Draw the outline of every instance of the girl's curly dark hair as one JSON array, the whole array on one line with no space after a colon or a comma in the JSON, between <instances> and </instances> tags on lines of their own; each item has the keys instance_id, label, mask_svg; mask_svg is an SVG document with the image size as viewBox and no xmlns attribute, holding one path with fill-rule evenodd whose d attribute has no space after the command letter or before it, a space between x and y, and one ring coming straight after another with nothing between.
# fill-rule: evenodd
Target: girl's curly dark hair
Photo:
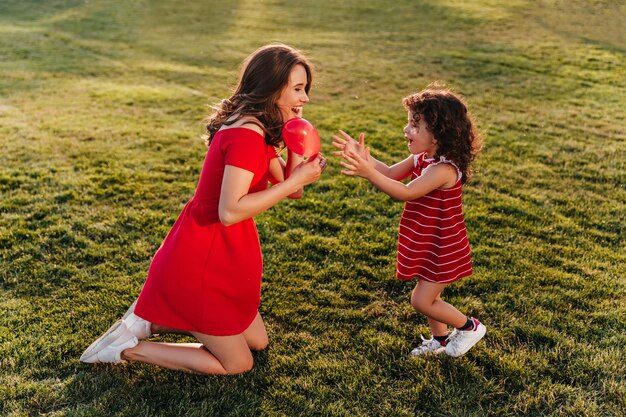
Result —
<instances>
[{"instance_id":1,"label":"girl's curly dark hair","mask_svg":"<svg viewBox=\"0 0 626 417\"><path fill-rule=\"evenodd\" d=\"M426 89L406 97L402 101L405 108L412 113L413 121L417 125L423 116L428 129L437 141L438 148L435 157L443 156L456 164L462 173L462 182L464 183L471 179L472 174L471 163L482 148L482 139L473 124L463 99L448 89L436 84L430 84Z\"/></svg>"},{"instance_id":2,"label":"girl's curly dark hair","mask_svg":"<svg viewBox=\"0 0 626 417\"><path fill-rule=\"evenodd\" d=\"M265 140L268 145L279 146L283 143L281 135L283 123L282 117L276 102L289 80L290 73L294 66L301 65L305 68L307 76L307 84L304 91L308 94L312 85L313 73L312 66L304 55L299 51L289 46L281 44L271 44L260 48L248 57L242 67L240 80L231 97L223 100L213 107L214 113L206 119L207 134L202 137L208 146L215 135L222 125L230 125L244 117L251 117L257 120L259 126L265 131Z\"/></svg>"}]
</instances>

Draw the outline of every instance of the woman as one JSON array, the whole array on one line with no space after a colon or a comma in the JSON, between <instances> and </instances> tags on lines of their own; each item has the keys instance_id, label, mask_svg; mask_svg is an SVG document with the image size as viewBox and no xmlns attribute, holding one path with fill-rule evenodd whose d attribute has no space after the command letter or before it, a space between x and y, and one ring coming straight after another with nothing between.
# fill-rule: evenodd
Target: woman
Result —
<instances>
[{"instance_id":1,"label":"woman","mask_svg":"<svg viewBox=\"0 0 626 417\"><path fill-rule=\"evenodd\" d=\"M281 133L283 122L295 117L301 117L312 83L312 68L305 56L295 49L285 45L273 44L258 49L244 63L239 83L231 97L221 101L208 121L206 139L209 146L195 195L188 203L154 257L144 286L138 299L125 315L83 353L80 361L117 363L126 360L135 360L174 369L182 369L205 374L234 374L251 370L253 363L251 351L264 349L268 342L265 326L259 312L262 261L258 233L252 217L265 211L286 197L300 198L304 186L318 180L327 163L321 155L307 162L290 151L286 162L276 155L275 147L282 144ZM194 336L200 343L158 343L141 341L152 334L165 332L182 333ZM274 184L268 189L268 180Z\"/></svg>"}]
</instances>

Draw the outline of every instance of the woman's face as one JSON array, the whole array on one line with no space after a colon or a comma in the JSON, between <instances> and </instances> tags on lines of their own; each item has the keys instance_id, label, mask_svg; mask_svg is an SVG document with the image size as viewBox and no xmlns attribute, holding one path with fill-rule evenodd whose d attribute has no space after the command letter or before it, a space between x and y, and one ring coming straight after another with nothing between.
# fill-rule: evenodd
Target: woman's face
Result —
<instances>
[{"instance_id":1,"label":"woman's face","mask_svg":"<svg viewBox=\"0 0 626 417\"><path fill-rule=\"evenodd\" d=\"M309 100L305 90L307 83L307 74L303 65L298 64L293 67L290 73L288 83L283 89L276 103L280 110L284 122L295 117L302 117L302 108Z\"/></svg>"}]
</instances>

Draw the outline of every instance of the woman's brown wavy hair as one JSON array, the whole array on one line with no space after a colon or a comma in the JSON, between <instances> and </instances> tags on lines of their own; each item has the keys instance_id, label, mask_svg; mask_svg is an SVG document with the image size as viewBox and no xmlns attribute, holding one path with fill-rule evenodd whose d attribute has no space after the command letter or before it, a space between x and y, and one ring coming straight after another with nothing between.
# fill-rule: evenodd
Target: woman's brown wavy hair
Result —
<instances>
[{"instance_id":1,"label":"woman's brown wavy hair","mask_svg":"<svg viewBox=\"0 0 626 417\"><path fill-rule=\"evenodd\" d=\"M255 118L265 133L265 140L268 145L278 146L282 144L281 130L284 122L276 102L289 80L290 72L295 65L301 65L306 69L307 81L304 92L309 93L313 78L313 69L307 58L299 51L289 46L282 44L270 44L260 48L248 57L243 63L239 82L230 98L221 100L217 105L213 106L214 113L206 119L207 133L203 137L208 147L216 133L222 125L231 125L245 116Z\"/></svg>"},{"instance_id":2,"label":"woman's brown wavy hair","mask_svg":"<svg viewBox=\"0 0 626 417\"><path fill-rule=\"evenodd\" d=\"M405 108L412 112L414 124L418 124L422 116L428 128L437 141L438 148L435 157L444 157L456 164L462 173L462 183L467 182L472 176L471 163L482 148L482 139L473 124L463 99L448 89L436 84L430 84L426 89L406 97L402 101Z\"/></svg>"}]
</instances>

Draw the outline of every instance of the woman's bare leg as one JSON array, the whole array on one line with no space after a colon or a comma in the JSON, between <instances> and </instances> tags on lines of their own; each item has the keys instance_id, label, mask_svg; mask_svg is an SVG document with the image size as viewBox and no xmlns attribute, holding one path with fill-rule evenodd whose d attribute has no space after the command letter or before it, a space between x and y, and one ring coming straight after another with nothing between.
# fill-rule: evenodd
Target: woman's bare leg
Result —
<instances>
[{"instance_id":1,"label":"woman's bare leg","mask_svg":"<svg viewBox=\"0 0 626 417\"><path fill-rule=\"evenodd\" d=\"M193 372L205 374L236 374L251 370L253 362L251 353L242 335L217 337L195 333L196 338L203 339L203 343L177 343L141 342L133 348L125 350L122 355L123 359L133 360L152 364L173 370L187 370ZM204 343L208 344L216 353L212 354Z\"/></svg>"},{"instance_id":2,"label":"woman's bare leg","mask_svg":"<svg viewBox=\"0 0 626 417\"><path fill-rule=\"evenodd\" d=\"M242 334L231 336L211 336L196 332L189 332L202 343L166 343L142 342L133 348L127 349L122 354L124 359L133 360L149 363L170 369L183 370L206 374L235 374L245 372L252 368L253 360L250 349L258 350L267 347L267 336L261 316L258 312L252 324Z\"/></svg>"},{"instance_id":3,"label":"woman's bare leg","mask_svg":"<svg viewBox=\"0 0 626 417\"><path fill-rule=\"evenodd\" d=\"M263 321L258 311L254 320L251 324L243 333L248 345L251 350L262 350L266 348L268 344L268 338ZM164 334L168 333L173 334L177 334L193 336L190 331L178 329L162 326L152 323L151 326L151 332L154 334Z\"/></svg>"},{"instance_id":4,"label":"woman's bare leg","mask_svg":"<svg viewBox=\"0 0 626 417\"><path fill-rule=\"evenodd\" d=\"M201 373L206 367L216 360L204 347L201 343L167 343L142 341L136 346L132 348L124 350L122 354L122 359L148 363L174 370L184 370ZM225 374L224 370L215 366L215 374L220 371Z\"/></svg>"},{"instance_id":5,"label":"woman's bare leg","mask_svg":"<svg viewBox=\"0 0 626 417\"><path fill-rule=\"evenodd\" d=\"M260 314L258 311L255 318L251 324L243 333L243 335L250 349L255 351L264 350L268 345L268 338L264 323Z\"/></svg>"}]
</instances>

